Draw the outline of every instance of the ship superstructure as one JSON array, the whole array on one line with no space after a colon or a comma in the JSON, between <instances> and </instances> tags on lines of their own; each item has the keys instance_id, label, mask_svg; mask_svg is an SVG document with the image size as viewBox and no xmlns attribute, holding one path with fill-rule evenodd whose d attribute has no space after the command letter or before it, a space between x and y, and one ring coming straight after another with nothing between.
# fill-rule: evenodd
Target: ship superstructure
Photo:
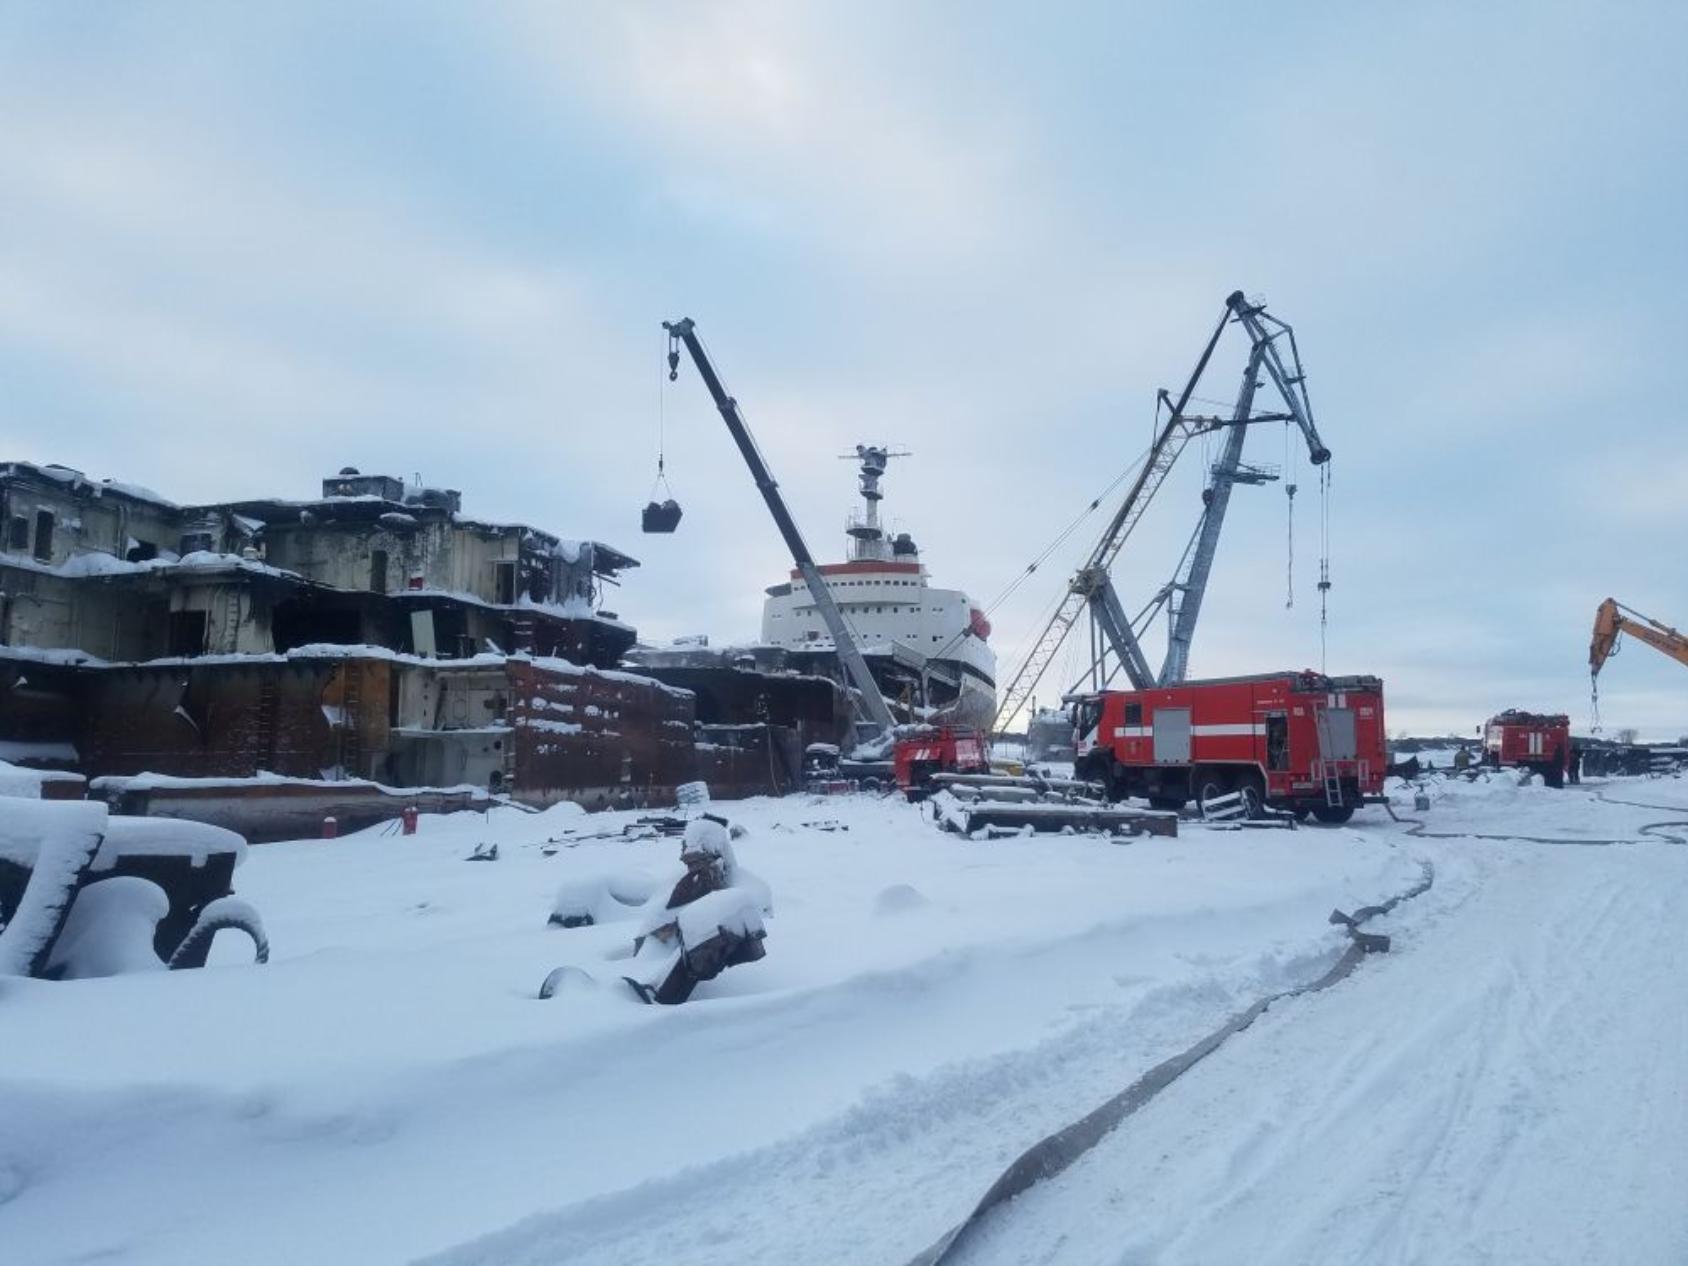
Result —
<instances>
[{"instance_id":1,"label":"ship superstructure","mask_svg":"<svg viewBox=\"0 0 1688 1266\"><path fill-rule=\"evenodd\" d=\"M995 701L995 655L989 644L990 624L964 591L934 587L911 534L890 531L881 520L882 480L890 459L904 455L884 445L856 446L862 506L846 521L847 559L818 567L887 700L907 718L938 717L984 726L992 717ZM795 569L786 581L767 588L760 640L799 656L814 656L818 668L835 649L824 623Z\"/></svg>"}]
</instances>

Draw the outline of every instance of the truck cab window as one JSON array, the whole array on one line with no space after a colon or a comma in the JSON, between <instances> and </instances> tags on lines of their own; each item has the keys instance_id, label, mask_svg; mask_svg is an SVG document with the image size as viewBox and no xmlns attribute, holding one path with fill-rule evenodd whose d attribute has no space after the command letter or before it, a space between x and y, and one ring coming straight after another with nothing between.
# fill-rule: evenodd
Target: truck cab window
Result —
<instances>
[{"instance_id":1,"label":"truck cab window","mask_svg":"<svg viewBox=\"0 0 1688 1266\"><path fill-rule=\"evenodd\" d=\"M1077 735L1082 738L1093 733L1097 728L1101 713L1101 701L1098 697L1079 701L1073 705L1073 720Z\"/></svg>"}]
</instances>

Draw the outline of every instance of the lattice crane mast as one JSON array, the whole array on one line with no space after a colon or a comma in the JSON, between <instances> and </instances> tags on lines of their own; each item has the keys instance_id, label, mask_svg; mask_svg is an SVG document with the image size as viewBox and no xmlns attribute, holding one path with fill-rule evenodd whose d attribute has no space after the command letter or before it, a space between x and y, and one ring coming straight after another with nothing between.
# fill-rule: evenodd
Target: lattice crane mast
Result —
<instances>
[{"instance_id":1,"label":"lattice crane mast","mask_svg":"<svg viewBox=\"0 0 1688 1266\"><path fill-rule=\"evenodd\" d=\"M1331 455L1315 429L1292 329L1237 291L1228 296L1224 310L1176 402L1164 388L1157 395L1157 411L1167 409L1144 463L1083 565L1074 574L1061 601L1002 696L991 728L999 733L1027 703L1083 612L1089 611L1099 653L1087 671L1094 685L1103 683L1102 661L1110 650L1136 689L1184 680L1189 652L1233 484L1271 478L1240 463L1246 425L1269 421L1294 421L1303 433L1313 465L1324 465ZM1127 616L1110 579L1112 565L1190 438L1229 427L1230 432L1206 494L1202 519L1175 576L1134 620ZM1230 418L1189 414L1187 410L1227 324L1241 324L1251 339L1251 349L1237 403ZM1173 607L1172 633L1160 675L1153 673L1138 638L1138 630L1168 603ZM1288 412L1253 413L1253 401L1263 373L1283 396ZM1288 344L1287 356L1277 345L1280 338Z\"/></svg>"}]
</instances>

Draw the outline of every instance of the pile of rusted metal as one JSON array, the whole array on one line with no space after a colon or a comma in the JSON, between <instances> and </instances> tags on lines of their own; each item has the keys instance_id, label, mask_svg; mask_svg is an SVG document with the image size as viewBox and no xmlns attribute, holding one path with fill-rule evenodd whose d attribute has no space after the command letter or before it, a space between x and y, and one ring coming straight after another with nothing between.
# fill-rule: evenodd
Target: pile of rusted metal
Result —
<instances>
[{"instance_id":1,"label":"pile of rusted metal","mask_svg":"<svg viewBox=\"0 0 1688 1266\"><path fill-rule=\"evenodd\" d=\"M972 838L1034 833L1094 833L1122 836L1177 836L1178 814L1108 802L1100 786L1075 780L1015 775L938 773L931 779L936 790L930 800L934 821L942 829Z\"/></svg>"}]
</instances>

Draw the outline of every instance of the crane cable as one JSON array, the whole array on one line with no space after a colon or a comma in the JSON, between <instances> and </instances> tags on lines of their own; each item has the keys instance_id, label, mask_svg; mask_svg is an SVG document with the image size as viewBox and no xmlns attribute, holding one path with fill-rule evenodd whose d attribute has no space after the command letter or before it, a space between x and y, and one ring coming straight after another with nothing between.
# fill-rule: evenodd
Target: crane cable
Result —
<instances>
[{"instance_id":1,"label":"crane cable","mask_svg":"<svg viewBox=\"0 0 1688 1266\"><path fill-rule=\"evenodd\" d=\"M1097 510L1103 501L1141 466L1154 447L1151 443L1142 454L1124 469L1069 523L1033 559L984 609L987 615L992 613L1005 601L1062 546L1086 519Z\"/></svg>"},{"instance_id":2,"label":"crane cable","mask_svg":"<svg viewBox=\"0 0 1688 1266\"><path fill-rule=\"evenodd\" d=\"M1602 729L1600 717L1598 687L1598 675L1599 669L1595 668L1590 673L1591 693L1591 733L1600 733ZM1621 633L1614 632L1611 643L1601 662L1601 666L1619 652L1622 637Z\"/></svg>"},{"instance_id":3,"label":"crane cable","mask_svg":"<svg viewBox=\"0 0 1688 1266\"><path fill-rule=\"evenodd\" d=\"M1288 475L1285 485L1287 497L1287 552L1285 609L1293 609L1294 603L1294 500L1297 490L1295 479L1295 446L1291 443L1290 424L1287 420L1284 425L1285 465Z\"/></svg>"},{"instance_id":4,"label":"crane cable","mask_svg":"<svg viewBox=\"0 0 1688 1266\"><path fill-rule=\"evenodd\" d=\"M1328 461L1320 467L1321 517L1321 547L1319 592L1320 596L1320 619L1321 673L1327 671L1328 595L1331 586L1330 575L1330 526L1331 477L1330 464Z\"/></svg>"},{"instance_id":5,"label":"crane cable","mask_svg":"<svg viewBox=\"0 0 1688 1266\"><path fill-rule=\"evenodd\" d=\"M1143 466L1154 452L1158 426L1151 425L1151 442L1070 522L1033 559L1013 580L982 609L987 616L993 613L1017 591L1071 536L1086 519L1097 510L1110 494ZM1059 614L1069 595L1063 588L1045 615L1031 625L1032 629L1042 629L1045 634ZM1043 633L1029 635L1027 640L1017 647L1011 661L1021 665L1014 680L1021 674ZM967 630L954 636L929 657L940 658L967 635ZM1159 407L1157 402L1156 419L1158 423Z\"/></svg>"},{"instance_id":6,"label":"crane cable","mask_svg":"<svg viewBox=\"0 0 1688 1266\"><path fill-rule=\"evenodd\" d=\"M674 492L666 479L665 468L665 423L666 399L668 392L668 377L663 361L659 360L658 423L658 467L657 478L652 487L651 502L657 502L658 489L666 489L671 500ZM664 335L664 354L666 354L670 337L665 330Z\"/></svg>"}]
</instances>

